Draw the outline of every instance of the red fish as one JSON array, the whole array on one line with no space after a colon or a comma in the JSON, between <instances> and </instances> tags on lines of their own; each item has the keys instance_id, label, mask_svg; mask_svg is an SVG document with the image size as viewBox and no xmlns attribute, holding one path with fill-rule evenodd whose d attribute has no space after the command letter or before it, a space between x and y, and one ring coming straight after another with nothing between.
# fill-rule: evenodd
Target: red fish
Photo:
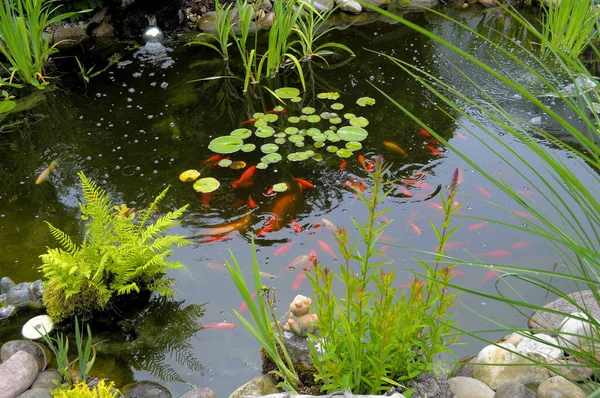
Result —
<instances>
[{"instance_id":1,"label":"red fish","mask_svg":"<svg viewBox=\"0 0 600 398\"><path fill-rule=\"evenodd\" d=\"M223 271L227 270L223 264L221 264L209 262L209 263L206 264L209 268L221 271Z\"/></svg>"},{"instance_id":2,"label":"red fish","mask_svg":"<svg viewBox=\"0 0 600 398\"><path fill-rule=\"evenodd\" d=\"M223 241L227 241L232 239L232 238L225 236L215 236L207 238L206 238L201 242L207 243L212 242Z\"/></svg>"},{"instance_id":3,"label":"red fish","mask_svg":"<svg viewBox=\"0 0 600 398\"><path fill-rule=\"evenodd\" d=\"M480 222L475 224L474 224L468 227L469 232L470 231L474 231L482 228L487 224L484 222Z\"/></svg>"},{"instance_id":4,"label":"red fish","mask_svg":"<svg viewBox=\"0 0 600 398\"><path fill-rule=\"evenodd\" d=\"M399 284L399 288L403 288L402 289L411 287L415 282L415 281L407 283L400 285ZM421 286L425 286L426 282L421 280L417 280L416 283Z\"/></svg>"},{"instance_id":5,"label":"red fish","mask_svg":"<svg viewBox=\"0 0 600 398\"><path fill-rule=\"evenodd\" d=\"M248 206L252 209L254 209L256 206L255 201L250 197L249 196L248 202Z\"/></svg>"},{"instance_id":6,"label":"red fish","mask_svg":"<svg viewBox=\"0 0 600 398\"><path fill-rule=\"evenodd\" d=\"M401 147L395 143L393 142L387 141L383 141L383 145L387 148L396 152L399 153L405 157L407 156L407 152Z\"/></svg>"},{"instance_id":7,"label":"red fish","mask_svg":"<svg viewBox=\"0 0 600 398\"><path fill-rule=\"evenodd\" d=\"M243 301L239 307L238 310L239 313L241 313L248 308L248 307L245 301ZM256 298L257 294L257 292L253 292L252 294L251 292L251 298L254 300Z\"/></svg>"},{"instance_id":8,"label":"red fish","mask_svg":"<svg viewBox=\"0 0 600 398\"><path fill-rule=\"evenodd\" d=\"M451 269L450 271L450 275L453 277L458 276L463 276L467 274L463 271L455 269Z\"/></svg>"},{"instance_id":9,"label":"red fish","mask_svg":"<svg viewBox=\"0 0 600 398\"><path fill-rule=\"evenodd\" d=\"M482 195L489 198L492 196L485 188L478 186L477 187L477 188L481 194Z\"/></svg>"},{"instance_id":10,"label":"red fish","mask_svg":"<svg viewBox=\"0 0 600 398\"><path fill-rule=\"evenodd\" d=\"M390 247L389 245L384 245L378 250L383 253L387 253Z\"/></svg>"},{"instance_id":11,"label":"red fish","mask_svg":"<svg viewBox=\"0 0 600 398\"><path fill-rule=\"evenodd\" d=\"M409 215L409 219L410 221L414 221L416 218L418 214L418 211L415 209L411 210L411 211Z\"/></svg>"},{"instance_id":12,"label":"red fish","mask_svg":"<svg viewBox=\"0 0 600 398\"><path fill-rule=\"evenodd\" d=\"M288 270L294 270L298 267L299 267L305 262L309 261L310 259L309 255L304 254L306 255L301 255L299 256L287 266Z\"/></svg>"},{"instance_id":13,"label":"red fish","mask_svg":"<svg viewBox=\"0 0 600 398\"><path fill-rule=\"evenodd\" d=\"M452 242L446 242L444 246L444 250L449 250L453 249L457 247L464 246L465 243L463 242L456 241ZM437 246L435 250L436 252L439 250L439 246Z\"/></svg>"},{"instance_id":14,"label":"red fish","mask_svg":"<svg viewBox=\"0 0 600 398\"><path fill-rule=\"evenodd\" d=\"M248 214L240 219L231 223L220 226L215 227L204 233L203 235L210 235L208 236L217 235L221 235L226 234L235 230L240 230L244 228L251 222L252 218L252 214Z\"/></svg>"},{"instance_id":15,"label":"red fish","mask_svg":"<svg viewBox=\"0 0 600 398\"><path fill-rule=\"evenodd\" d=\"M208 164L206 163L211 163L220 161L223 157L223 155L219 154L212 156L205 160L201 162L201 165Z\"/></svg>"},{"instance_id":16,"label":"red fish","mask_svg":"<svg viewBox=\"0 0 600 398\"><path fill-rule=\"evenodd\" d=\"M437 140L438 139L430 138L432 139L428 139L427 142L428 143L431 145L440 145L442 144L441 141Z\"/></svg>"},{"instance_id":17,"label":"red fish","mask_svg":"<svg viewBox=\"0 0 600 398\"><path fill-rule=\"evenodd\" d=\"M202 202L204 209L208 209L211 201L212 199L212 193L203 193L202 196Z\"/></svg>"},{"instance_id":18,"label":"red fish","mask_svg":"<svg viewBox=\"0 0 600 398\"><path fill-rule=\"evenodd\" d=\"M301 270L297 275L294 280L292 284L292 291L296 291L299 290L303 282L306 278L306 274L305 271Z\"/></svg>"},{"instance_id":19,"label":"red fish","mask_svg":"<svg viewBox=\"0 0 600 398\"><path fill-rule=\"evenodd\" d=\"M244 125L251 124L257 121L259 119L255 118L252 118L242 122L241 125Z\"/></svg>"},{"instance_id":20,"label":"red fish","mask_svg":"<svg viewBox=\"0 0 600 398\"><path fill-rule=\"evenodd\" d=\"M343 183L343 187L357 191L363 192L366 188L366 187L359 178L352 178L348 180L347 180Z\"/></svg>"},{"instance_id":21,"label":"red fish","mask_svg":"<svg viewBox=\"0 0 600 398\"><path fill-rule=\"evenodd\" d=\"M233 182L232 181L232 186L235 188L239 187L241 184L251 181L252 178L256 170L256 166L252 165L254 166L250 166L247 170L245 170L239 179Z\"/></svg>"},{"instance_id":22,"label":"red fish","mask_svg":"<svg viewBox=\"0 0 600 398\"><path fill-rule=\"evenodd\" d=\"M423 147L426 149L427 149L434 154L441 157L442 156L443 156L441 152L437 149L429 145Z\"/></svg>"},{"instance_id":23,"label":"red fish","mask_svg":"<svg viewBox=\"0 0 600 398\"><path fill-rule=\"evenodd\" d=\"M267 196L271 196L274 195L275 192L273 188L271 187L266 191L265 195Z\"/></svg>"},{"instance_id":24,"label":"red fish","mask_svg":"<svg viewBox=\"0 0 600 398\"><path fill-rule=\"evenodd\" d=\"M421 127L419 127L418 130L423 136L427 137L431 137L431 133L425 129Z\"/></svg>"},{"instance_id":25,"label":"red fish","mask_svg":"<svg viewBox=\"0 0 600 398\"><path fill-rule=\"evenodd\" d=\"M237 325L233 323L225 322L220 322L218 323L213 323L206 325L202 325L201 324L200 329L233 329L237 328Z\"/></svg>"},{"instance_id":26,"label":"red fish","mask_svg":"<svg viewBox=\"0 0 600 398\"><path fill-rule=\"evenodd\" d=\"M240 188L249 188L255 185L256 184L252 181L247 181L242 183L237 187Z\"/></svg>"},{"instance_id":27,"label":"red fish","mask_svg":"<svg viewBox=\"0 0 600 398\"><path fill-rule=\"evenodd\" d=\"M528 213L521 211L520 211L514 210L516 211L512 211L512 213L518 216L526 218L532 218L532 215Z\"/></svg>"},{"instance_id":28,"label":"red fish","mask_svg":"<svg viewBox=\"0 0 600 398\"><path fill-rule=\"evenodd\" d=\"M294 229L296 233L302 232L302 227L296 222L295 222L292 217L291 221Z\"/></svg>"},{"instance_id":29,"label":"red fish","mask_svg":"<svg viewBox=\"0 0 600 398\"><path fill-rule=\"evenodd\" d=\"M380 240L384 242L391 243L398 242L400 239L401 238L391 237L384 234L381 234L380 236Z\"/></svg>"},{"instance_id":30,"label":"red fish","mask_svg":"<svg viewBox=\"0 0 600 398\"><path fill-rule=\"evenodd\" d=\"M317 242L323 251L324 251L329 254L332 258L337 259L337 256L328 244L321 240L318 240Z\"/></svg>"},{"instance_id":31,"label":"red fish","mask_svg":"<svg viewBox=\"0 0 600 398\"><path fill-rule=\"evenodd\" d=\"M509 252L511 251L503 250L495 250L497 251L492 251L481 254L479 255L482 257L500 257L507 256L513 253Z\"/></svg>"},{"instance_id":32,"label":"red fish","mask_svg":"<svg viewBox=\"0 0 600 398\"><path fill-rule=\"evenodd\" d=\"M467 136L461 133L457 132L455 132L455 135L462 140L467 140L468 138Z\"/></svg>"},{"instance_id":33,"label":"red fish","mask_svg":"<svg viewBox=\"0 0 600 398\"><path fill-rule=\"evenodd\" d=\"M300 178L293 178L293 180L299 183L302 187L307 188L314 188L314 185L308 181L304 179Z\"/></svg>"},{"instance_id":34,"label":"red fish","mask_svg":"<svg viewBox=\"0 0 600 398\"><path fill-rule=\"evenodd\" d=\"M385 223L389 223L391 221L387 216L383 215L380 216L380 217L383 222Z\"/></svg>"},{"instance_id":35,"label":"red fish","mask_svg":"<svg viewBox=\"0 0 600 398\"><path fill-rule=\"evenodd\" d=\"M413 196L410 192L405 186L401 185L399 185L400 188L402 192L405 197L411 197Z\"/></svg>"},{"instance_id":36,"label":"red fish","mask_svg":"<svg viewBox=\"0 0 600 398\"><path fill-rule=\"evenodd\" d=\"M339 170L343 172L344 171L345 171L347 164L346 160L342 160L339 167Z\"/></svg>"},{"instance_id":37,"label":"red fish","mask_svg":"<svg viewBox=\"0 0 600 398\"><path fill-rule=\"evenodd\" d=\"M295 202L296 194L290 193L279 198L275 203L273 207L272 212L275 217L275 221L273 226L273 230L276 231L280 230L283 226L283 215L287 212L289 207Z\"/></svg>"},{"instance_id":38,"label":"red fish","mask_svg":"<svg viewBox=\"0 0 600 398\"><path fill-rule=\"evenodd\" d=\"M439 204L435 202L428 202L428 206L434 209L439 210L443 210L444 208Z\"/></svg>"},{"instance_id":39,"label":"red fish","mask_svg":"<svg viewBox=\"0 0 600 398\"><path fill-rule=\"evenodd\" d=\"M295 241L291 241L283 245L274 252L274 255L277 256L281 255L287 252L295 243Z\"/></svg>"},{"instance_id":40,"label":"red fish","mask_svg":"<svg viewBox=\"0 0 600 398\"><path fill-rule=\"evenodd\" d=\"M485 283L486 282L494 277L499 275L499 271L497 270L492 270L488 272L484 278L483 278L481 283Z\"/></svg>"},{"instance_id":41,"label":"red fish","mask_svg":"<svg viewBox=\"0 0 600 398\"><path fill-rule=\"evenodd\" d=\"M407 224L409 224L416 234L420 236L421 234L422 236L422 232L421 230L416 224L409 220L408 222L407 220Z\"/></svg>"},{"instance_id":42,"label":"red fish","mask_svg":"<svg viewBox=\"0 0 600 398\"><path fill-rule=\"evenodd\" d=\"M528 246L531 242L532 241L521 241L512 245L512 247L513 249L520 248Z\"/></svg>"},{"instance_id":43,"label":"red fish","mask_svg":"<svg viewBox=\"0 0 600 398\"><path fill-rule=\"evenodd\" d=\"M274 110L270 110L266 112L264 113L266 114L282 114L288 112L285 110L278 110L272 109Z\"/></svg>"},{"instance_id":44,"label":"red fish","mask_svg":"<svg viewBox=\"0 0 600 398\"><path fill-rule=\"evenodd\" d=\"M258 237L262 237L266 233L272 232L273 230L274 225L277 219L276 217L271 217L271 218L269 221L257 234Z\"/></svg>"},{"instance_id":45,"label":"red fish","mask_svg":"<svg viewBox=\"0 0 600 398\"><path fill-rule=\"evenodd\" d=\"M367 171L369 170L364 156L359 154L358 157L358 161L361 166Z\"/></svg>"},{"instance_id":46,"label":"red fish","mask_svg":"<svg viewBox=\"0 0 600 398\"><path fill-rule=\"evenodd\" d=\"M539 195L539 192L530 190L528 189L521 189L523 190L518 190L517 193L521 195L528 196L534 196Z\"/></svg>"}]
</instances>

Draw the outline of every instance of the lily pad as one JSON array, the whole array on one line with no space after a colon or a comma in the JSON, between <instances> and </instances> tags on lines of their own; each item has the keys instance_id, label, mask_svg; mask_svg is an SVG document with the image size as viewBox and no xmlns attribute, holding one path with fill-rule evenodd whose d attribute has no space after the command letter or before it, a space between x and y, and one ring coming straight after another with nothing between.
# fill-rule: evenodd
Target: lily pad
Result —
<instances>
[{"instance_id":1,"label":"lily pad","mask_svg":"<svg viewBox=\"0 0 600 398\"><path fill-rule=\"evenodd\" d=\"M272 186L273 191L278 192L284 192L288 190L288 185L285 183L277 183Z\"/></svg>"},{"instance_id":2,"label":"lily pad","mask_svg":"<svg viewBox=\"0 0 600 398\"><path fill-rule=\"evenodd\" d=\"M212 151L221 154L227 154L236 152L240 150L243 145L243 141L241 138L232 136L222 136L214 139L210 142L208 148Z\"/></svg>"},{"instance_id":3,"label":"lily pad","mask_svg":"<svg viewBox=\"0 0 600 398\"><path fill-rule=\"evenodd\" d=\"M317 115L311 115L307 117L307 121L310 123L317 123L321 121L321 117Z\"/></svg>"},{"instance_id":4,"label":"lily pad","mask_svg":"<svg viewBox=\"0 0 600 398\"><path fill-rule=\"evenodd\" d=\"M245 139L251 136L252 135L252 131L246 128L238 128L240 129L233 130L230 134L230 136L237 137L243 139Z\"/></svg>"},{"instance_id":5,"label":"lily pad","mask_svg":"<svg viewBox=\"0 0 600 398\"><path fill-rule=\"evenodd\" d=\"M311 158L314 160L318 162L323 161L323 155L319 153L317 153Z\"/></svg>"},{"instance_id":6,"label":"lily pad","mask_svg":"<svg viewBox=\"0 0 600 398\"><path fill-rule=\"evenodd\" d=\"M295 146L298 147L304 147L305 145L305 143L301 141L297 142L295 142Z\"/></svg>"},{"instance_id":7,"label":"lily pad","mask_svg":"<svg viewBox=\"0 0 600 398\"><path fill-rule=\"evenodd\" d=\"M299 142L303 142L304 141L304 137L301 135L296 134L288 137L288 140L291 142L295 143Z\"/></svg>"},{"instance_id":8,"label":"lily pad","mask_svg":"<svg viewBox=\"0 0 600 398\"><path fill-rule=\"evenodd\" d=\"M327 99L334 100L339 98L340 96L340 94L336 92L324 92L317 94L317 98L322 99Z\"/></svg>"},{"instance_id":9,"label":"lily pad","mask_svg":"<svg viewBox=\"0 0 600 398\"><path fill-rule=\"evenodd\" d=\"M337 152L339 148L337 146L331 145L326 148L326 149L328 152L333 153Z\"/></svg>"},{"instance_id":10,"label":"lily pad","mask_svg":"<svg viewBox=\"0 0 600 398\"><path fill-rule=\"evenodd\" d=\"M261 151L266 154L271 153L277 152L279 148L278 145L272 143L268 143L261 146Z\"/></svg>"},{"instance_id":11,"label":"lily pad","mask_svg":"<svg viewBox=\"0 0 600 398\"><path fill-rule=\"evenodd\" d=\"M356 102L358 105L363 107L368 106L373 106L375 103L375 99L370 97L360 97Z\"/></svg>"},{"instance_id":12,"label":"lily pad","mask_svg":"<svg viewBox=\"0 0 600 398\"><path fill-rule=\"evenodd\" d=\"M278 115L276 114L268 114L264 116L263 120L269 123L270 123L274 122L278 120Z\"/></svg>"},{"instance_id":13,"label":"lily pad","mask_svg":"<svg viewBox=\"0 0 600 398\"><path fill-rule=\"evenodd\" d=\"M369 122L366 118L362 117L358 117L356 118L352 119L348 122L353 126L360 127L366 127L369 123Z\"/></svg>"},{"instance_id":14,"label":"lily pad","mask_svg":"<svg viewBox=\"0 0 600 398\"><path fill-rule=\"evenodd\" d=\"M317 142L321 142L326 140L327 138L328 137L324 134L320 133L321 134L316 134L312 136L312 139Z\"/></svg>"},{"instance_id":15,"label":"lily pad","mask_svg":"<svg viewBox=\"0 0 600 398\"><path fill-rule=\"evenodd\" d=\"M323 141L319 141L314 143L314 147L317 149L319 149L325 146L325 143Z\"/></svg>"},{"instance_id":16,"label":"lily pad","mask_svg":"<svg viewBox=\"0 0 600 398\"><path fill-rule=\"evenodd\" d=\"M300 97L295 97L293 98L289 101L296 103L298 103L302 101L302 98Z\"/></svg>"},{"instance_id":17,"label":"lily pad","mask_svg":"<svg viewBox=\"0 0 600 398\"><path fill-rule=\"evenodd\" d=\"M266 163L276 163L280 161L281 161L282 157L279 153L270 153L266 155L265 155L261 158L261 162Z\"/></svg>"},{"instance_id":18,"label":"lily pad","mask_svg":"<svg viewBox=\"0 0 600 398\"><path fill-rule=\"evenodd\" d=\"M309 150L305 151L306 156L309 157L313 157L315 154L316 153L312 150Z\"/></svg>"},{"instance_id":19,"label":"lily pad","mask_svg":"<svg viewBox=\"0 0 600 398\"><path fill-rule=\"evenodd\" d=\"M256 165L257 170L258 169L265 169L269 166L267 165L269 164L261 162Z\"/></svg>"},{"instance_id":20,"label":"lily pad","mask_svg":"<svg viewBox=\"0 0 600 398\"><path fill-rule=\"evenodd\" d=\"M258 128L262 127L267 126L268 123L263 119L258 119L254 124L254 126Z\"/></svg>"},{"instance_id":21,"label":"lily pad","mask_svg":"<svg viewBox=\"0 0 600 398\"><path fill-rule=\"evenodd\" d=\"M220 185L219 181L212 177L206 177L200 179L194 183L193 187L195 191L199 192L206 193L212 192L218 189Z\"/></svg>"},{"instance_id":22,"label":"lily pad","mask_svg":"<svg viewBox=\"0 0 600 398\"><path fill-rule=\"evenodd\" d=\"M284 131L286 134L291 135L298 133L299 129L295 127L287 127Z\"/></svg>"},{"instance_id":23,"label":"lily pad","mask_svg":"<svg viewBox=\"0 0 600 398\"><path fill-rule=\"evenodd\" d=\"M300 122L300 118L296 116L292 116L287 119L287 121L290 123L298 123Z\"/></svg>"},{"instance_id":24,"label":"lily pad","mask_svg":"<svg viewBox=\"0 0 600 398\"><path fill-rule=\"evenodd\" d=\"M275 144L280 145L284 145L286 143L286 139L284 138L276 138L274 141Z\"/></svg>"},{"instance_id":25,"label":"lily pad","mask_svg":"<svg viewBox=\"0 0 600 398\"><path fill-rule=\"evenodd\" d=\"M292 87L283 87L275 90L275 92L280 98L285 99L291 99L295 97L298 97L300 93L300 90L296 88Z\"/></svg>"},{"instance_id":26,"label":"lily pad","mask_svg":"<svg viewBox=\"0 0 600 398\"><path fill-rule=\"evenodd\" d=\"M357 117L355 114L351 113L347 113L343 115L344 118L348 120L353 119Z\"/></svg>"},{"instance_id":27,"label":"lily pad","mask_svg":"<svg viewBox=\"0 0 600 398\"><path fill-rule=\"evenodd\" d=\"M230 166L230 168L235 170L240 169L242 169L246 167L246 162L242 161L233 161Z\"/></svg>"},{"instance_id":28,"label":"lily pad","mask_svg":"<svg viewBox=\"0 0 600 398\"><path fill-rule=\"evenodd\" d=\"M284 107L280 105L278 105L274 107L273 110L276 111L283 111L284 109Z\"/></svg>"},{"instance_id":29,"label":"lily pad","mask_svg":"<svg viewBox=\"0 0 600 398\"><path fill-rule=\"evenodd\" d=\"M306 107L302 108L302 113L306 115L311 115L315 113L315 108L311 107Z\"/></svg>"},{"instance_id":30,"label":"lily pad","mask_svg":"<svg viewBox=\"0 0 600 398\"><path fill-rule=\"evenodd\" d=\"M331 113L329 112L322 112L320 115L321 118L327 120L331 117Z\"/></svg>"},{"instance_id":31,"label":"lily pad","mask_svg":"<svg viewBox=\"0 0 600 398\"><path fill-rule=\"evenodd\" d=\"M313 136L322 132L317 128L316 128L313 127L306 130L306 135L311 136Z\"/></svg>"},{"instance_id":32,"label":"lily pad","mask_svg":"<svg viewBox=\"0 0 600 398\"><path fill-rule=\"evenodd\" d=\"M344 107L345 106L341 103L333 103L332 105L331 103L331 108L335 110L342 110Z\"/></svg>"},{"instance_id":33,"label":"lily pad","mask_svg":"<svg viewBox=\"0 0 600 398\"><path fill-rule=\"evenodd\" d=\"M338 156L341 158L347 158L353 155L352 151L348 150L349 149L341 148L343 149L338 149L336 152L337 156Z\"/></svg>"},{"instance_id":34,"label":"lily pad","mask_svg":"<svg viewBox=\"0 0 600 398\"><path fill-rule=\"evenodd\" d=\"M185 182L190 182L195 180L200 176L200 172L194 169L190 169L185 171L181 173L179 177L180 181Z\"/></svg>"},{"instance_id":35,"label":"lily pad","mask_svg":"<svg viewBox=\"0 0 600 398\"><path fill-rule=\"evenodd\" d=\"M331 129L324 131L323 134L325 134L328 138L331 134L332 135L337 133L333 130L329 130Z\"/></svg>"},{"instance_id":36,"label":"lily pad","mask_svg":"<svg viewBox=\"0 0 600 398\"><path fill-rule=\"evenodd\" d=\"M362 149L362 145L360 142L354 141L349 141L351 142L346 142L345 147L349 150L354 151Z\"/></svg>"},{"instance_id":37,"label":"lily pad","mask_svg":"<svg viewBox=\"0 0 600 398\"><path fill-rule=\"evenodd\" d=\"M287 155L287 159L291 161L303 161L307 159L308 157L305 152L295 152Z\"/></svg>"},{"instance_id":38,"label":"lily pad","mask_svg":"<svg viewBox=\"0 0 600 398\"><path fill-rule=\"evenodd\" d=\"M249 144L245 144L241 147L241 151L244 152L251 152L255 150L256 149L256 145L251 143L247 143Z\"/></svg>"},{"instance_id":39,"label":"lily pad","mask_svg":"<svg viewBox=\"0 0 600 398\"><path fill-rule=\"evenodd\" d=\"M341 139L345 141L362 141L368 136L368 132L364 129L360 127L352 126L344 126L338 130L338 134Z\"/></svg>"},{"instance_id":40,"label":"lily pad","mask_svg":"<svg viewBox=\"0 0 600 398\"><path fill-rule=\"evenodd\" d=\"M223 159L217 164L221 167L230 167L233 162L229 159Z\"/></svg>"},{"instance_id":41,"label":"lily pad","mask_svg":"<svg viewBox=\"0 0 600 398\"><path fill-rule=\"evenodd\" d=\"M306 121L308 117L307 115L302 115L299 117L301 119L299 120Z\"/></svg>"},{"instance_id":42,"label":"lily pad","mask_svg":"<svg viewBox=\"0 0 600 398\"><path fill-rule=\"evenodd\" d=\"M327 136L327 140L331 142L338 142L342 139L336 134L331 134Z\"/></svg>"},{"instance_id":43,"label":"lily pad","mask_svg":"<svg viewBox=\"0 0 600 398\"><path fill-rule=\"evenodd\" d=\"M268 126L264 126L259 128L258 128L255 133L256 136L260 138L267 138L272 136L275 134L275 130L272 127Z\"/></svg>"},{"instance_id":44,"label":"lily pad","mask_svg":"<svg viewBox=\"0 0 600 398\"><path fill-rule=\"evenodd\" d=\"M252 118L257 119L259 119L264 118L265 114L261 112L257 112L252 115Z\"/></svg>"},{"instance_id":45,"label":"lily pad","mask_svg":"<svg viewBox=\"0 0 600 398\"><path fill-rule=\"evenodd\" d=\"M282 132L274 134L274 137L279 138L285 138L286 136L286 134Z\"/></svg>"},{"instance_id":46,"label":"lily pad","mask_svg":"<svg viewBox=\"0 0 600 398\"><path fill-rule=\"evenodd\" d=\"M343 120L339 117L333 117L329 119L329 122L333 124L340 124L342 121Z\"/></svg>"}]
</instances>

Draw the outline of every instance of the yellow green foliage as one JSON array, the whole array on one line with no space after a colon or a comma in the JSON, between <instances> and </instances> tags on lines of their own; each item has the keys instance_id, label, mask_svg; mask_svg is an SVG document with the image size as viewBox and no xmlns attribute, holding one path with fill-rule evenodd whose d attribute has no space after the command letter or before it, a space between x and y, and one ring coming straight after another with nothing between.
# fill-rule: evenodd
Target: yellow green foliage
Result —
<instances>
[{"instance_id":1,"label":"yellow green foliage","mask_svg":"<svg viewBox=\"0 0 600 398\"><path fill-rule=\"evenodd\" d=\"M109 384L105 384L105 380L101 380L95 388L91 390L85 382L81 382L74 384L70 390L59 389L55 390L52 394L53 398L115 398L120 396L120 391L114 387L114 383L112 380Z\"/></svg>"}]
</instances>

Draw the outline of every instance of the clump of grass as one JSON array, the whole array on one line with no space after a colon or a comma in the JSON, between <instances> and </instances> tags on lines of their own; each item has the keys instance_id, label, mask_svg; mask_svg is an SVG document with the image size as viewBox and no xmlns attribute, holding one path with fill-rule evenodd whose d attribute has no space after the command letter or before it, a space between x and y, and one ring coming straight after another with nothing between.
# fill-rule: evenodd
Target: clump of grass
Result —
<instances>
[{"instance_id":1,"label":"clump of grass","mask_svg":"<svg viewBox=\"0 0 600 398\"><path fill-rule=\"evenodd\" d=\"M212 49L218 52L224 61L229 59L229 47L232 43L229 41L234 11L233 2L223 6L220 1L215 1L216 21L210 21L209 24L212 25L216 32L215 34L205 32L198 34L197 38L207 38L216 42L216 45L207 41L193 41L186 44L188 45L201 45Z\"/></svg>"}]
</instances>

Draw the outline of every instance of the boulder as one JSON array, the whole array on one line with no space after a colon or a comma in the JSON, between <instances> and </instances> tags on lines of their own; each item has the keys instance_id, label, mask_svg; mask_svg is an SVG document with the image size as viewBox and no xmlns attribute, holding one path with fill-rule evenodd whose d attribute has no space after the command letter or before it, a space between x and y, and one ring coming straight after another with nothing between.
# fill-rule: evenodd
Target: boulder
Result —
<instances>
[{"instance_id":1,"label":"boulder","mask_svg":"<svg viewBox=\"0 0 600 398\"><path fill-rule=\"evenodd\" d=\"M366 4L370 5L374 7L382 7L390 3L390 0L363 0L363 3ZM368 7L363 8L368 11L370 11L372 10Z\"/></svg>"},{"instance_id":2,"label":"boulder","mask_svg":"<svg viewBox=\"0 0 600 398\"><path fill-rule=\"evenodd\" d=\"M471 363L474 363L476 359L476 356L465 357L461 358L451 373L451 377L466 377L473 378L474 365Z\"/></svg>"},{"instance_id":3,"label":"boulder","mask_svg":"<svg viewBox=\"0 0 600 398\"><path fill-rule=\"evenodd\" d=\"M590 322L581 319L589 319L585 313L579 312L570 313L571 317L564 319L559 331L558 339L565 348L575 352L582 349L587 351L589 346L592 344L590 340L593 339L597 339L596 333L593 329L595 328L590 324L598 324L598 320Z\"/></svg>"},{"instance_id":4,"label":"boulder","mask_svg":"<svg viewBox=\"0 0 600 398\"><path fill-rule=\"evenodd\" d=\"M499 387L496 391L494 398L536 398L536 393L531 390L524 385L520 383L516 382L508 382Z\"/></svg>"},{"instance_id":5,"label":"boulder","mask_svg":"<svg viewBox=\"0 0 600 398\"><path fill-rule=\"evenodd\" d=\"M193 390L186 393L182 396L179 398L217 398L217 395L212 389L205 387L201 388L198 388Z\"/></svg>"},{"instance_id":6,"label":"boulder","mask_svg":"<svg viewBox=\"0 0 600 398\"><path fill-rule=\"evenodd\" d=\"M268 12L258 19L256 23L258 29L267 30L269 30L272 26L274 21L275 13L273 12Z\"/></svg>"},{"instance_id":7,"label":"boulder","mask_svg":"<svg viewBox=\"0 0 600 398\"><path fill-rule=\"evenodd\" d=\"M144 380L129 384L122 388L121 391L124 394L125 398L172 398L171 394L167 388L158 383Z\"/></svg>"},{"instance_id":8,"label":"boulder","mask_svg":"<svg viewBox=\"0 0 600 398\"><path fill-rule=\"evenodd\" d=\"M450 388L457 398L494 398L495 394L491 388L484 383L474 378L457 376L459 377L451 377L448 381Z\"/></svg>"},{"instance_id":9,"label":"boulder","mask_svg":"<svg viewBox=\"0 0 600 398\"><path fill-rule=\"evenodd\" d=\"M519 333L515 332L502 338L495 342L498 344L501 343L507 343L511 344L516 347L520 342L524 339L525 335L530 335L530 333L528 332Z\"/></svg>"},{"instance_id":10,"label":"boulder","mask_svg":"<svg viewBox=\"0 0 600 398\"><path fill-rule=\"evenodd\" d=\"M28 390L18 398L52 398L52 393L56 386L54 386L54 387L50 389L46 388L32 388Z\"/></svg>"},{"instance_id":11,"label":"boulder","mask_svg":"<svg viewBox=\"0 0 600 398\"><path fill-rule=\"evenodd\" d=\"M18 351L4 362L0 366L0 391L3 397L15 397L24 392L30 387L37 377L39 372L39 366L37 361L28 353L24 351Z\"/></svg>"},{"instance_id":12,"label":"boulder","mask_svg":"<svg viewBox=\"0 0 600 398\"><path fill-rule=\"evenodd\" d=\"M416 378L418 379L408 382L408 387L415 390L411 397L414 398L456 398L456 395L452 391L447 381L438 379L436 376L430 373L423 373Z\"/></svg>"},{"instance_id":13,"label":"boulder","mask_svg":"<svg viewBox=\"0 0 600 398\"><path fill-rule=\"evenodd\" d=\"M539 385L538 392L538 398L562 398L566 397L573 398L585 398L587 395L582 389L575 384L570 382L561 376L555 376L548 379Z\"/></svg>"},{"instance_id":14,"label":"boulder","mask_svg":"<svg viewBox=\"0 0 600 398\"><path fill-rule=\"evenodd\" d=\"M568 295L580 308L572 304L564 298L560 298L544 306L546 308L566 314L570 314L574 312L578 312L581 308L585 308L595 319L600 319L600 308L591 290L582 291L573 293ZM533 313L527 322L527 326L531 329L544 329L554 331L558 331L567 315L561 315L538 310Z\"/></svg>"},{"instance_id":15,"label":"boulder","mask_svg":"<svg viewBox=\"0 0 600 398\"><path fill-rule=\"evenodd\" d=\"M260 396L278 393L279 392L273 379L270 375L262 375L253 379L236 389L228 398L241 398L245 396Z\"/></svg>"},{"instance_id":16,"label":"boulder","mask_svg":"<svg viewBox=\"0 0 600 398\"><path fill-rule=\"evenodd\" d=\"M60 48L71 47L77 45L86 40L89 39L85 26L78 26L62 26L57 28L54 32L53 39L53 43Z\"/></svg>"},{"instance_id":17,"label":"boulder","mask_svg":"<svg viewBox=\"0 0 600 398\"><path fill-rule=\"evenodd\" d=\"M526 353L536 353L549 358L557 360L563 357L564 353L561 349L556 347L558 343L557 339L545 334L534 334L532 338L527 337L521 340L521 341L516 347L519 352ZM550 343L548 345L544 342Z\"/></svg>"},{"instance_id":18,"label":"boulder","mask_svg":"<svg viewBox=\"0 0 600 398\"><path fill-rule=\"evenodd\" d=\"M40 373L32 385L30 389L47 389L54 390L57 384L53 381L62 381L62 378L57 370L47 370Z\"/></svg>"},{"instance_id":19,"label":"boulder","mask_svg":"<svg viewBox=\"0 0 600 398\"><path fill-rule=\"evenodd\" d=\"M301 364L306 367L312 367L314 363L311 356L309 345L309 341L307 337L302 337L290 332L285 331L287 332L283 332L284 344L289 354L291 359L294 364Z\"/></svg>"},{"instance_id":20,"label":"boulder","mask_svg":"<svg viewBox=\"0 0 600 398\"><path fill-rule=\"evenodd\" d=\"M335 4L340 6L340 9L345 12L347 12L353 14L359 14L362 12L362 8L360 4L356 1L352 0L335 0Z\"/></svg>"},{"instance_id":21,"label":"boulder","mask_svg":"<svg viewBox=\"0 0 600 398\"><path fill-rule=\"evenodd\" d=\"M197 25L198 29L204 32L211 33L217 33L215 28L213 24L215 24L217 19L217 15L215 11L209 11L201 16L199 20Z\"/></svg>"},{"instance_id":22,"label":"boulder","mask_svg":"<svg viewBox=\"0 0 600 398\"><path fill-rule=\"evenodd\" d=\"M45 352L43 348L39 345L31 341L27 340L12 340L2 345L0 349L0 360L5 363L11 356L20 351L24 351L31 355L36 361L38 365L38 371L43 371L47 364L47 360Z\"/></svg>"},{"instance_id":23,"label":"boulder","mask_svg":"<svg viewBox=\"0 0 600 398\"><path fill-rule=\"evenodd\" d=\"M498 5L498 1L496 0L479 0L479 3L487 7L490 7Z\"/></svg>"},{"instance_id":24,"label":"boulder","mask_svg":"<svg viewBox=\"0 0 600 398\"><path fill-rule=\"evenodd\" d=\"M322 13L327 12L333 9L334 4L334 0L314 0L313 6L318 12Z\"/></svg>"}]
</instances>

